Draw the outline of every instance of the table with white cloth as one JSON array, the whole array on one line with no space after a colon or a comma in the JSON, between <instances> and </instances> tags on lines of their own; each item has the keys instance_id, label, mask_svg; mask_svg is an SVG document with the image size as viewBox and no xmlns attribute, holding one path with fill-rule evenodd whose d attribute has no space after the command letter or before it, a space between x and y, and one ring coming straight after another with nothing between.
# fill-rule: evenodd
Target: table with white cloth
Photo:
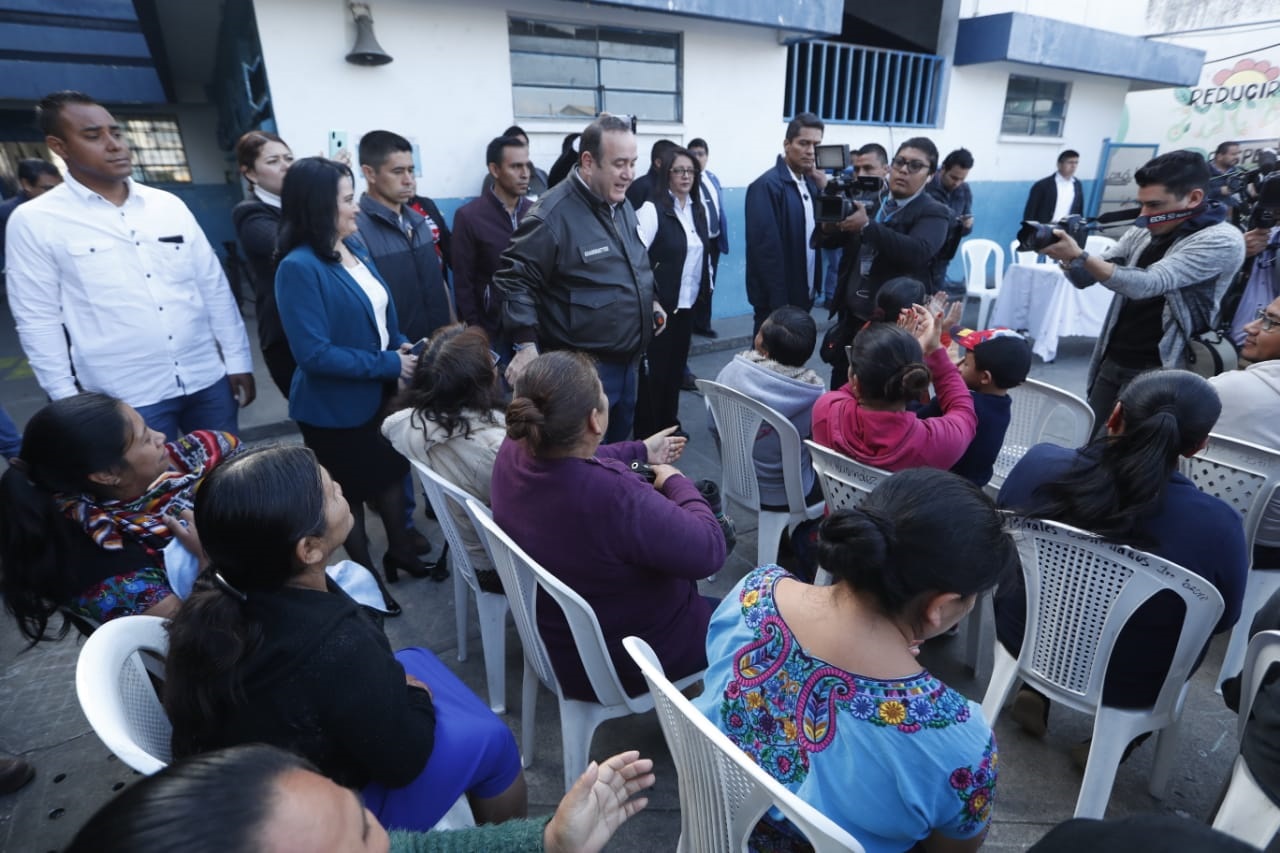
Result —
<instances>
[{"instance_id":1,"label":"table with white cloth","mask_svg":"<svg viewBox=\"0 0 1280 853\"><path fill-rule=\"evenodd\" d=\"M1007 268L993 312L991 324L1026 331L1034 340L1032 351L1046 362L1055 360L1059 337L1070 336L1097 337L1100 333L1114 293L1098 283L1082 289L1073 286L1056 264L1014 264Z\"/></svg>"}]
</instances>

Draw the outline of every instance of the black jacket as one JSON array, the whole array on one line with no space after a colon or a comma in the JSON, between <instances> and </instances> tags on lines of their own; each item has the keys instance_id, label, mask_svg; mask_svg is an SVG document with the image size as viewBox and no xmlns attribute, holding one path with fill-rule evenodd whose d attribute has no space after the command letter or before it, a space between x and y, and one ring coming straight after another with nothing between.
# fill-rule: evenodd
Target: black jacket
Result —
<instances>
[{"instance_id":1,"label":"black jacket","mask_svg":"<svg viewBox=\"0 0 1280 853\"><path fill-rule=\"evenodd\" d=\"M654 203L658 216L658 228L648 252L653 271L657 299L668 314L677 310L685 260L688 249L688 236L674 209L654 198ZM702 243L703 249L698 301L709 297L711 284L710 269L710 241L708 237L705 207L695 196L691 198L695 229Z\"/></svg>"},{"instance_id":2,"label":"black jacket","mask_svg":"<svg viewBox=\"0 0 1280 853\"><path fill-rule=\"evenodd\" d=\"M745 202L746 242L746 287L748 299L758 317L786 304L809 309L816 284L822 281L821 252L815 252L813 280L808 279L806 253L810 244L805 238L806 219L802 200L790 171L780 155L775 165L749 185ZM811 205L818 192L816 185L806 176L804 180Z\"/></svg>"},{"instance_id":3,"label":"black jacket","mask_svg":"<svg viewBox=\"0 0 1280 853\"><path fill-rule=\"evenodd\" d=\"M1052 221L1057 195L1055 182L1056 173L1036 182L1030 190L1023 214L1023 219L1047 224ZM1073 177L1072 181L1075 191L1069 214L1083 215L1083 187L1079 179Z\"/></svg>"},{"instance_id":4,"label":"black jacket","mask_svg":"<svg viewBox=\"0 0 1280 853\"><path fill-rule=\"evenodd\" d=\"M275 255L281 213L279 209L255 198L242 201L232 210L232 220L240 247L246 257L249 276L254 290L259 342L264 351L274 344L286 341L276 305L274 281L277 262Z\"/></svg>"},{"instance_id":5,"label":"black jacket","mask_svg":"<svg viewBox=\"0 0 1280 853\"><path fill-rule=\"evenodd\" d=\"M503 329L515 344L536 340L541 349L578 349L610 361L628 360L639 355L648 345L652 335L654 280L646 250L639 237L635 210L625 200L614 207L592 193L574 172L543 195L521 222L500 261L493 283L504 293Z\"/></svg>"},{"instance_id":6,"label":"black jacket","mask_svg":"<svg viewBox=\"0 0 1280 853\"><path fill-rule=\"evenodd\" d=\"M388 208L365 194L361 199L357 222L360 239L368 249L381 276L390 290L400 325L399 331L412 342L429 336L437 329L454 321L455 316L451 296L442 274L440 257L437 253L432 236L423 216L407 205L401 208L412 231L412 239L402 230L396 215Z\"/></svg>"}]
</instances>

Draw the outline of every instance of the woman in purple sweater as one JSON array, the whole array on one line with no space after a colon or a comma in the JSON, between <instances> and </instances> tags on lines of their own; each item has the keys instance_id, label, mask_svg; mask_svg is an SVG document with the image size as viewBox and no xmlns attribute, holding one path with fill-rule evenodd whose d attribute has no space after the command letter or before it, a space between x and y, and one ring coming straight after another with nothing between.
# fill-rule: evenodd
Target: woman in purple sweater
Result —
<instances>
[{"instance_id":1,"label":"woman in purple sweater","mask_svg":"<svg viewBox=\"0 0 1280 853\"><path fill-rule=\"evenodd\" d=\"M714 514L693 483L672 466L685 443L665 430L645 440L600 446L608 425L608 403L591 360L580 352L552 351L536 358L518 382L506 415L507 435L493 467L490 502L495 520L532 558L572 588L593 607L623 687L633 696L646 691L644 680L620 644L627 635L639 636L654 648L669 678L677 679L705 668L705 635L714 603L698 594L697 581L719 571L726 557L725 540ZM595 700L563 613L541 590L537 608L538 626L566 697ZM627 467L633 460L652 465L654 483Z\"/></svg>"}]
</instances>

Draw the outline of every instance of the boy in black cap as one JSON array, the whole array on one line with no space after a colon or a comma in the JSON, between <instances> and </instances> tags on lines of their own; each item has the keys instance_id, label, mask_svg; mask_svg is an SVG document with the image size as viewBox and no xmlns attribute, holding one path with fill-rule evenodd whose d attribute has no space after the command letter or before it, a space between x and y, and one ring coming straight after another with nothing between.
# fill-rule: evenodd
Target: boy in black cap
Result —
<instances>
[{"instance_id":1,"label":"boy in black cap","mask_svg":"<svg viewBox=\"0 0 1280 853\"><path fill-rule=\"evenodd\" d=\"M1007 391L1025 382L1031 363L1031 349L1025 338L1007 327L984 330L953 329L951 337L964 354L958 365L961 374L972 394L978 422L976 434L968 449L951 470L982 487L992 478L994 463L1001 449L1011 416L1011 401ZM924 418L942 415L936 398L917 412L918 417Z\"/></svg>"}]
</instances>

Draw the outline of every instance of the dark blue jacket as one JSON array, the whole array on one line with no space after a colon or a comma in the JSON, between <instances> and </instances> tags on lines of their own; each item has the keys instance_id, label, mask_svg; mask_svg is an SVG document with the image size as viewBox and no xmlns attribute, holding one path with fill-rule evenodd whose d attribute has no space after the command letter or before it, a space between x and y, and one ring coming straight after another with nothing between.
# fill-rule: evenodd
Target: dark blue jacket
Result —
<instances>
[{"instance_id":1,"label":"dark blue jacket","mask_svg":"<svg viewBox=\"0 0 1280 853\"><path fill-rule=\"evenodd\" d=\"M805 234L806 219L802 201L791 172L780 155L775 166L748 185L745 206L746 234L746 288L749 301L759 316L787 304L809 309L812 304L811 296L817 283L822 281L821 252L815 252L813 280L807 278L807 252L809 244ZM817 193L817 186L806 175L804 179L811 205Z\"/></svg>"},{"instance_id":2,"label":"dark blue jacket","mask_svg":"<svg viewBox=\"0 0 1280 853\"><path fill-rule=\"evenodd\" d=\"M703 177L709 180L715 188L717 209L719 222L719 234L716 240L719 255L725 255L729 253L728 229L723 190L716 175L708 170L703 173Z\"/></svg>"},{"instance_id":3,"label":"dark blue jacket","mask_svg":"<svg viewBox=\"0 0 1280 853\"><path fill-rule=\"evenodd\" d=\"M366 195L361 197L357 223L360 239L367 247L383 280L389 288L400 322L400 330L411 340L416 341L429 336L440 327L452 323L455 317L451 295L442 273L441 259L424 216L407 205L401 207L412 234L411 238L402 230L396 213Z\"/></svg>"},{"instance_id":4,"label":"dark blue jacket","mask_svg":"<svg viewBox=\"0 0 1280 853\"><path fill-rule=\"evenodd\" d=\"M372 305L362 289L340 263L320 259L309 246L301 245L291 251L281 260L275 276L276 302L289 344L298 366L292 381L289 398L289 415L295 420L318 427L347 428L366 424L380 408L385 384L395 382L400 373L400 359L396 349L407 340L400 330L394 301L389 296L386 317L388 340L387 349L381 349ZM347 246L386 287L366 250L352 239Z\"/></svg>"},{"instance_id":5,"label":"dark blue jacket","mask_svg":"<svg viewBox=\"0 0 1280 853\"><path fill-rule=\"evenodd\" d=\"M1011 418L1011 398L1008 394L1002 395L980 393L971 391L978 423L974 438L962 457L950 470L981 487L986 485L992 477L994 463L1000 452ZM919 418L942 416L943 412L936 397L916 412Z\"/></svg>"}]
</instances>

